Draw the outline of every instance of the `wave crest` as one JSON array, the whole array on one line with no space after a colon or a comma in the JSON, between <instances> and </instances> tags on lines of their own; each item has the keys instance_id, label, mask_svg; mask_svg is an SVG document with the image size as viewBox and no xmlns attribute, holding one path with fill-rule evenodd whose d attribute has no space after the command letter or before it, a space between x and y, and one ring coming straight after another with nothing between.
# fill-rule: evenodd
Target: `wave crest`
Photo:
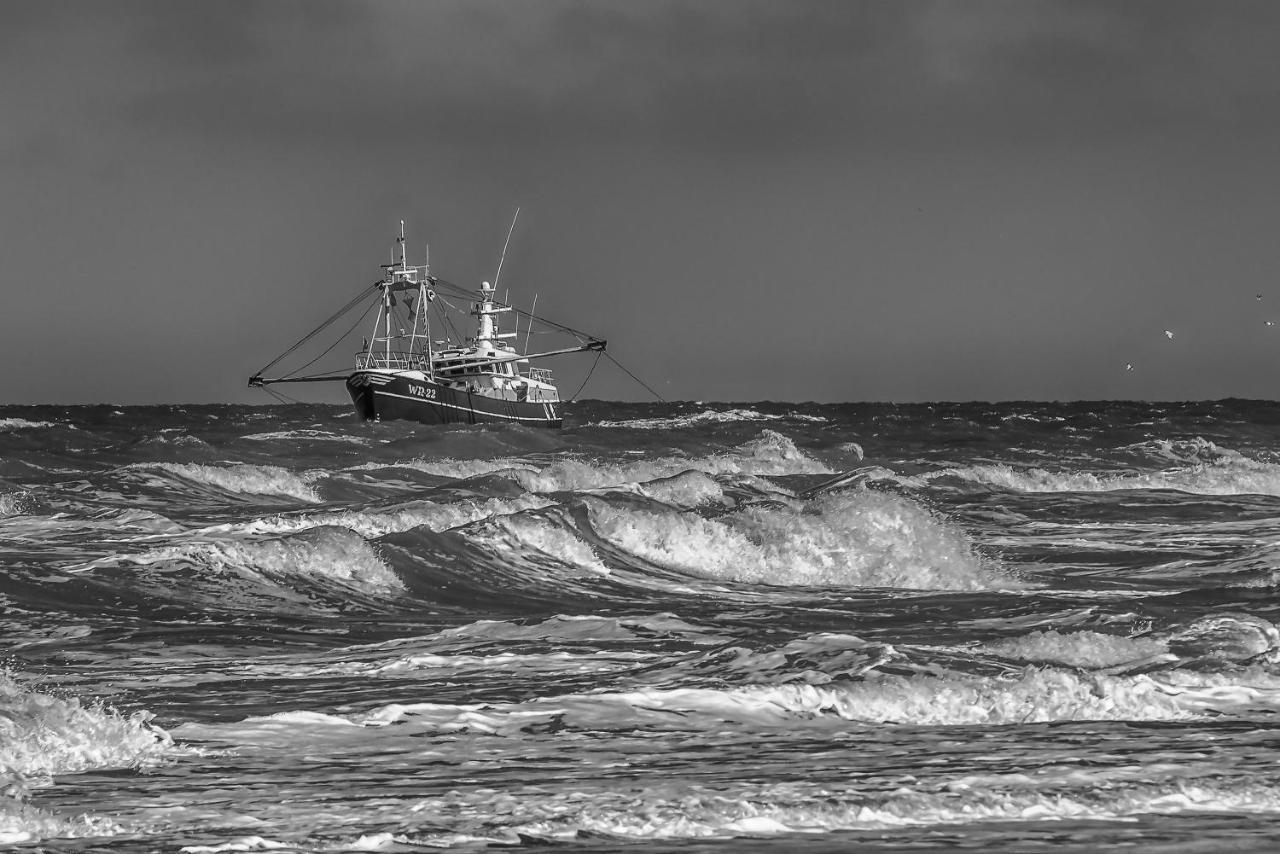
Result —
<instances>
[{"instance_id":1,"label":"wave crest","mask_svg":"<svg viewBox=\"0 0 1280 854\"><path fill-rule=\"evenodd\" d=\"M398 575L383 562L372 545L356 533L344 527L323 526L284 536L261 539L214 539L193 541L159 548L139 554L115 555L97 560L77 568L81 570L125 564L147 566L161 564L195 565L216 574L228 572L258 580L279 581L293 579L341 583L379 592L403 591L403 584Z\"/></svg>"},{"instance_id":2,"label":"wave crest","mask_svg":"<svg viewBox=\"0 0 1280 854\"><path fill-rule=\"evenodd\" d=\"M1168 644L1161 639L1148 637L1134 638L1089 631L1063 633L1050 629L1034 631L1027 635L984 644L983 649L995 655L1028 663L1051 664L1088 669L1101 669L1168 654Z\"/></svg>"},{"instance_id":3,"label":"wave crest","mask_svg":"<svg viewBox=\"0 0 1280 854\"><path fill-rule=\"evenodd\" d=\"M1146 489L1169 490L1206 495L1236 495L1245 494L1280 495L1280 465L1252 460L1241 456L1227 455L1213 462L1162 471L1144 473L1124 472L1120 473L1056 472L1034 467L1023 468L1001 463L951 468L927 475L928 481L950 476L985 485L1018 492L1097 492Z\"/></svg>"},{"instance_id":4,"label":"wave crest","mask_svg":"<svg viewBox=\"0 0 1280 854\"><path fill-rule=\"evenodd\" d=\"M528 495L512 499L494 498L485 500L470 498L448 503L439 503L423 500L388 507L341 510L293 515L279 515L260 519L238 527L248 533L275 533L292 532L326 526L338 526L348 528L367 538L373 538L423 527L439 532L489 518L494 518L521 511L538 509L548 506L550 502L538 496ZM229 530L233 526L219 526L205 530Z\"/></svg>"},{"instance_id":5,"label":"wave crest","mask_svg":"<svg viewBox=\"0 0 1280 854\"><path fill-rule=\"evenodd\" d=\"M618 421L601 421L591 423L585 426L650 430L667 429L678 429L710 424L741 422L791 420L815 423L823 423L828 420L824 417L800 413L778 414L769 414L750 409L735 408L728 410L715 410L707 409L695 414L660 418L634 419Z\"/></svg>"},{"instance_id":6,"label":"wave crest","mask_svg":"<svg viewBox=\"0 0 1280 854\"><path fill-rule=\"evenodd\" d=\"M610 463L584 458L563 458L542 466L529 459L512 457L492 459L418 459L392 463L368 463L353 467L347 471L407 468L437 477L459 480L490 475L508 478L529 492L544 493L612 487L672 477L690 471L712 476L741 475L831 474L831 468L799 450L793 441L780 433L766 429L759 436L723 453L700 457L666 456Z\"/></svg>"},{"instance_id":7,"label":"wave crest","mask_svg":"<svg viewBox=\"0 0 1280 854\"><path fill-rule=\"evenodd\" d=\"M631 554L662 567L717 580L787 586L862 587L969 590L1006 589L1023 585L983 565L963 533L907 498L867 491L824 496L807 504L753 505L714 519L662 509L650 510L616 506L594 499L585 499L593 529L605 540Z\"/></svg>"},{"instance_id":8,"label":"wave crest","mask_svg":"<svg viewBox=\"0 0 1280 854\"><path fill-rule=\"evenodd\" d=\"M21 418L12 417L0 418L0 432L12 432L23 430L59 427L66 427L70 429L75 429L72 425L58 422L40 421L33 421Z\"/></svg>"},{"instance_id":9,"label":"wave crest","mask_svg":"<svg viewBox=\"0 0 1280 854\"><path fill-rule=\"evenodd\" d=\"M142 767L157 762L175 749L171 737L163 730L151 723L151 713L142 712L126 715L97 706L85 706L76 698L61 698L32 691L19 684L8 671L0 671L0 768L25 778L109 768Z\"/></svg>"},{"instance_id":10,"label":"wave crest","mask_svg":"<svg viewBox=\"0 0 1280 854\"><path fill-rule=\"evenodd\" d=\"M127 471L136 474L158 471L198 488L213 487L223 492L239 494L287 496L309 503L320 503L322 499L307 479L284 468L276 466L248 464L212 465L193 463L176 463L161 462L134 464L126 467Z\"/></svg>"}]
</instances>

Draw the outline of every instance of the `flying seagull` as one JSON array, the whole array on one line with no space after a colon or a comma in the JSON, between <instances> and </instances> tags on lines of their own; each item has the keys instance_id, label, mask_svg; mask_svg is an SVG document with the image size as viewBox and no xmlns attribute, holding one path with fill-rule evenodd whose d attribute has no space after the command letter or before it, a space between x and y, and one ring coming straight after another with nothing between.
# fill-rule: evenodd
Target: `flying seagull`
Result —
<instances>
[{"instance_id":1,"label":"flying seagull","mask_svg":"<svg viewBox=\"0 0 1280 854\"><path fill-rule=\"evenodd\" d=\"M1174 334L1172 331L1165 329L1164 333L1167 338L1172 339L1174 338Z\"/></svg>"},{"instance_id":2,"label":"flying seagull","mask_svg":"<svg viewBox=\"0 0 1280 854\"><path fill-rule=\"evenodd\" d=\"M1275 325L1275 321L1268 320L1264 322L1266 326L1270 327Z\"/></svg>"},{"instance_id":3,"label":"flying seagull","mask_svg":"<svg viewBox=\"0 0 1280 854\"><path fill-rule=\"evenodd\" d=\"M1134 368L1132 363L1126 363L1125 368L1126 371L1132 371Z\"/></svg>"}]
</instances>

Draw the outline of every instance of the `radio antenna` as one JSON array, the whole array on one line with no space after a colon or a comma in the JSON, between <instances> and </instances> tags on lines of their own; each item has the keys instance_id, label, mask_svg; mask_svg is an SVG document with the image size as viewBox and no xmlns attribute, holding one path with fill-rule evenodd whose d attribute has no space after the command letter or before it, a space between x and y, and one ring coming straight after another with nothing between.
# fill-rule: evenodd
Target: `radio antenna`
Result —
<instances>
[{"instance_id":1,"label":"radio antenna","mask_svg":"<svg viewBox=\"0 0 1280 854\"><path fill-rule=\"evenodd\" d=\"M496 292L501 273L502 267L505 260L505 255L521 209L517 207L508 235L504 244L497 271L493 284L494 291Z\"/></svg>"}]
</instances>

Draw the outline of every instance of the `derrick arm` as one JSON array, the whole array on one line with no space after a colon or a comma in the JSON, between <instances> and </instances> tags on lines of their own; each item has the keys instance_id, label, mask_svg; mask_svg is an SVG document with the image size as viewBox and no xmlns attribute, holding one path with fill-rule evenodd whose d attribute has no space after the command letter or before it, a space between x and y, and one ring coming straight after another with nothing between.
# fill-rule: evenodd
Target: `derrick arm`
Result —
<instances>
[{"instance_id":1,"label":"derrick arm","mask_svg":"<svg viewBox=\"0 0 1280 854\"><path fill-rule=\"evenodd\" d=\"M264 378L260 373L249 377L247 386L253 388L260 388L271 384L345 381L345 376L322 376L300 377Z\"/></svg>"},{"instance_id":2,"label":"derrick arm","mask_svg":"<svg viewBox=\"0 0 1280 854\"><path fill-rule=\"evenodd\" d=\"M259 387L278 382L321 381L313 378L288 378L266 379L262 376L263 372L269 370L292 353L297 350L354 308L386 283L382 279L368 286L354 297L347 304L277 357L249 377L248 387ZM366 308L365 315L370 310Z\"/></svg>"},{"instance_id":3,"label":"derrick arm","mask_svg":"<svg viewBox=\"0 0 1280 854\"><path fill-rule=\"evenodd\" d=\"M593 339L579 346L560 349L545 352L528 354L514 354L506 356L480 359L455 364L453 368L469 368L483 365L530 360L559 355L590 351L604 352L608 341L600 339Z\"/></svg>"}]
</instances>

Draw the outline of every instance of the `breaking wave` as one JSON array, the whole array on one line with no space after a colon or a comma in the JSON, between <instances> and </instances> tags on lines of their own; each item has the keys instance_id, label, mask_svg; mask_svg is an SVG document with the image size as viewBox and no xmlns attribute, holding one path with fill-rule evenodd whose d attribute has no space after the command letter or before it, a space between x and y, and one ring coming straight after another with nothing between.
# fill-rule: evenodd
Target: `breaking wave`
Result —
<instances>
[{"instance_id":1,"label":"breaking wave","mask_svg":"<svg viewBox=\"0 0 1280 854\"><path fill-rule=\"evenodd\" d=\"M13 432L21 430L35 429L57 427L65 427L69 429L75 429L73 425L56 422L42 421L33 421L21 418L11 417L0 418L0 432Z\"/></svg>"},{"instance_id":2,"label":"breaking wave","mask_svg":"<svg viewBox=\"0 0 1280 854\"><path fill-rule=\"evenodd\" d=\"M30 491L22 490L0 494L0 517L20 515L24 514L31 502Z\"/></svg>"},{"instance_id":3,"label":"breaking wave","mask_svg":"<svg viewBox=\"0 0 1280 854\"><path fill-rule=\"evenodd\" d=\"M346 471L406 468L438 477L460 480L479 476L496 475L513 480L527 491L543 493L600 488L647 482L692 471L713 475L831 474L831 468L799 450L791 439L767 428L757 437L726 452L702 457L669 456L610 463L589 459L566 458L541 466L532 460L523 458L474 459L418 459L386 464L367 463L352 467Z\"/></svg>"},{"instance_id":4,"label":"breaking wave","mask_svg":"<svg viewBox=\"0 0 1280 854\"><path fill-rule=\"evenodd\" d=\"M993 790L960 780L939 792L905 787L884 791L860 791L856 785L834 787L800 783L772 783L726 789L692 785L670 785L663 790L607 792L593 799L590 809L568 799L550 803L532 798L509 799L491 820L489 836L454 836L441 844L472 842L552 844L584 836L616 841L643 839L722 839L971 823L977 821L1044 820L1048 819L1111 820L1142 814L1177 814L1191 812L1280 812L1280 789L1241 780L1192 784L1173 774L1156 784L1131 783L1120 789L1099 779L1097 789L1075 788L1041 791L1038 786L1012 776ZM438 812L455 815L487 814L481 804L457 797L432 799Z\"/></svg>"},{"instance_id":5,"label":"breaking wave","mask_svg":"<svg viewBox=\"0 0 1280 854\"><path fill-rule=\"evenodd\" d=\"M586 426L651 430L668 429L679 429L704 425L737 422L792 420L816 423L827 422L825 417L800 413L778 414L768 414L749 409L713 410L708 409L696 414L671 417L592 422Z\"/></svg>"},{"instance_id":6,"label":"breaking wave","mask_svg":"<svg viewBox=\"0 0 1280 854\"><path fill-rule=\"evenodd\" d=\"M349 467L345 471L377 471L398 468L409 469L436 477L451 479L463 479L515 470L520 471L536 471L536 466L527 460L507 458L491 459L464 459L443 458L439 459L414 459L390 463L365 463Z\"/></svg>"},{"instance_id":7,"label":"breaking wave","mask_svg":"<svg viewBox=\"0 0 1280 854\"><path fill-rule=\"evenodd\" d=\"M1143 815L1247 813L1266 814L1280 813L1280 788L1239 779L1192 783L1180 777L1175 767L1162 766L1147 773L1155 782L1140 781L1136 768L1127 775L1049 767L1038 779L1022 775L969 776L940 787L860 788L857 784L821 785L805 781L745 783L719 786L676 780L641 787L616 784L606 789L549 798L538 789L509 791L496 803L491 791L458 790L420 800L414 807L447 818L430 831L368 833L341 843L341 850L397 850L401 847L464 847L604 844L611 849L644 840L736 840L834 832L1029 820L1113 821ZM255 835L218 844L184 846L185 854L290 848L287 844Z\"/></svg>"},{"instance_id":8,"label":"breaking wave","mask_svg":"<svg viewBox=\"0 0 1280 854\"><path fill-rule=\"evenodd\" d=\"M759 437L743 444L726 453L697 458L663 457L654 459L608 464L591 461L563 460L537 470L512 471L508 474L528 491L545 493L572 490L594 489L631 483L645 483L691 471L712 475L754 475L827 474L832 473L830 468L800 451L790 439L772 430L764 430Z\"/></svg>"},{"instance_id":9,"label":"breaking wave","mask_svg":"<svg viewBox=\"0 0 1280 854\"><path fill-rule=\"evenodd\" d=\"M1166 464L1211 463L1226 459L1244 459L1243 455L1234 450L1222 448L1212 441L1199 437L1193 437L1189 439L1152 439L1124 446L1118 449L1118 454L1146 461L1153 461Z\"/></svg>"},{"instance_id":10,"label":"breaking wave","mask_svg":"<svg viewBox=\"0 0 1280 854\"><path fill-rule=\"evenodd\" d=\"M594 532L617 548L661 567L716 580L784 586L869 587L962 590L1010 589L1023 584L982 562L963 533L910 499L867 491L824 496L812 502L779 506L753 505L712 519L673 510L618 507L596 499L584 498Z\"/></svg>"},{"instance_id":11,"label":"breaking wave","mask_svg":"<svg viewBox=\"0 0 1280 854\"><path fill-rule=\"evenodd\" d=\"M278 466L246 464L212 465L193 463L177 463L159 462L135 464L126 467L126 471L135 474L145 474L157 471L198 488L212 487L224 492L237 494L287 496L309 503L318 503L322 500L315 489L304 477Z\"/></svg>"},{"instance_id":12,"label":"breaking wave","mask_svg":"<svg viewBox=\"0 0 1280 854\"><path fill-rule=\"evenodd\" d=\"M59 816L23 803L33 789L52 785L52 776L95 770L151 767L174 755L190 751L175 745L169 734L152 723L152 714L140 711L127 716L96 704L86 706L76 699L35 692L16 681L12 673L0 668L0 845L16 845L43 839L114 835L125 831L123 827L105 816Z\"/></svg>"},{"instance_id":13,"label":"breaking wave","mask_svg":"<svg viewBox=\"0 0 1280 854\"><path fill-rule=\"evenodd\" d=\"M75 817L61 817L36 808L15 799L7 799L0 795L0 844L17 845L45 839L62 839L88 837L107 837L126 832L125 828L108 818L100 816L82 815ZM4 775L0 772L0 783Z\"/></svg>"},{"instance_id":14,"label":"breaking wave","mask_svg":"<svg viewBox=\"0 0 1280 854\"><path fill-rule=\"evenodd\" d=\"M135 554L116 554L75 567L80 571L116 566L171 567L198 567L215 576L229 573L254 580L288 584L292 579L352 586L361 590L384 593L400 591L404 586L395 572L382 562L373 546L362 537L347 528L329 526L312 528L284 536L248 539L206 539L159 547Z\"/></svg>"},{"instance_id":15,"label":"breaking wave","mask_svg":"<svg viewBox=\"0 0 1280 854\"><path fill-rule=\"evenodd\" d=\"M137 712L128 716L97 706L85 706L77 698L63 698L32 691L17 682L11 673L0 669L0 772L24 779L79 772L91 769L141 767L156 763L176 749L168 734L150 722L152 717L148 712Z\"/></svg>"},{"instance_id":16,"label":"breaking wave","mask_svg":"<svg viewBox=\"0 0 1280 854\"><path fill-rule=\"evenodd\" d=\"M279 441L283 440L318 441L327 441L340 442L361 445L367 444L367 440L361 436L344 435L316 429L298 429L290 430L248 434L240 438L253 441Z\"/></svg>"},{"instance_id":17,"label":"breaking wave","mask_svg":"<svg viewBox=\"0 0 1280 854\"><path fill-rule=\"evenodd\" d=\"M511 499L497 498L469 498L447 503L418 500L387 507L274 516L235 526L217 526L209 531L236 529L250 533L284 533L325 526L341 526L352 530L369 539L422 527L435 531L443 531L481 520L548 506L550 502L540 496L526 495Z\"/></svg>"},{"instance_id":18,"label":"breaking wave","mask_svg":"<svg viewBox=\"0 0 1280 854\"><path fill-rule=\"evenodd\" d=\"M561 525L537 516L511 516L501 520L501 525L516 551L525 552L530 549L543 554L565 565L582 569L600 575L608 575L612 571L603 564L591 545Z\"/></svg>"},{"instance_id":19,"label":"breaking wave","mask_svg":"<svg viewBox=\"0 0 1280 854\"><path fill-rule=\"evenodd\" d=\"M1280 495L1280 465L1252 460L1235 454L1212 462L1168 470L1144 473L1130 472L1115 473L1057 472L1033 467L1025 468L1004 464L983 464L942 470L928 476L929 480L950 476L985 485L1019 492L1095 492L1129 490L1171 490L1204 495L1236 495L1247 494Z\"/></svg>"},{"instance_id":20,"label":"breaking wave","mask_svg":"<svg viewBox=\"0 0 1280 854\"><path fill-rule=\"evenodd\" d=\"M186 726L174 731L180 737L203 739L220 730L234 729L236 739L253 742L277 737L276 723L295 719L336 728L335 736L356 740L376 738L375 729L404 726L408 733L484 735L516 739L533 727L553 726L571 732L686 731L713 729L726 723L762 728L799 728L844 732L851 726L984 726L1081 721L1178 721L1218 715L1274 714L1280 710L1280 683L1249 685L1218 675L1180 672L1176 679L1080 672L1062 669L1029 667L1008 675L995 677L955 673L901 676L871 672L866 679L819 684L797 683L718 688L709 687L639 688L631 690L559 695L511 703L393 703L364 713L340 714L286 712L229 725Z\"/></svg>"},{"instance_id":21,"label":"breaking wave","mask_svg":"<svg viewBox=\"0 0 1280 854\"><path fill-rule=\"evenodd\" d=\"M984 648L987 652L1027 663L1050 664L1087 669L1100 669L1147 659L1168 653L1168 644L1159 638L1151 637L1134 638L1087 631L1064 633L1050 629L986 644Z\"/></svg>"},{"instance_id":22,"label":"breaking wave","mask_svg":"<svg viewBox=\"0 0 1280 854\"><path fill-rule=\"evenodd\" d=\"M630 647L651 643L665 643L676 639L687 640L692 643L721 644L725 638L672 614L663 613L636 617L618 617L594 615L557 615L541 620L529 622L505 620L482 620L438 632L432 639L471 644L486 644L498 641L546 641L558 643L621 641Z\"/></svg>"}]
</instances>

